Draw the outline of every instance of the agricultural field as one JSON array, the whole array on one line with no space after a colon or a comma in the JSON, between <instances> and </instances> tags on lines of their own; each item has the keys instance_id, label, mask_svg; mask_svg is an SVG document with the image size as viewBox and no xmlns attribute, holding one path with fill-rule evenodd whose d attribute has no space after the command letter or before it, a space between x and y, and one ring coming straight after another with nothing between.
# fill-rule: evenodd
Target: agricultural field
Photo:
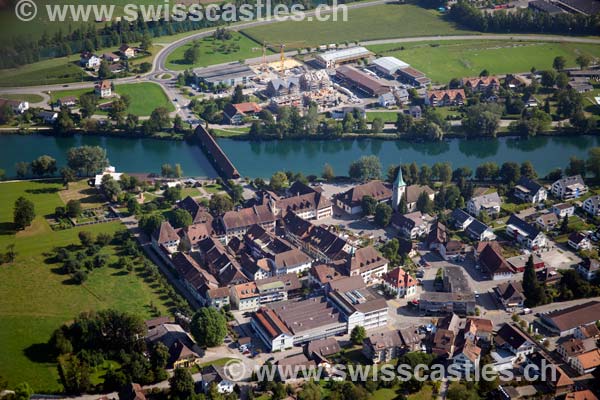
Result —
<instances>
[{"instance_id":1,"label":"agricultural field","mask_svg":"<svg viewBox=\"0 0 600 400\"><path fill-rule=\"evenodd\" d=\"M452 23L445 21L438 11L425 9L414 5L405 4L401 5L395 3L348 10L348 21L327 21L323 22L315 21L287 21L243 30L243 32L259 43L265 42L275 44L282 43L289 43L288 47L300 48L324 44L406 37L464 34L473 34L474 32L460 29Z\"/></svg>"},{"instance_id":2,"label":"agricultural field","mask_svg":"<svg viewBox=\"0 0 600 400\"><path fill-rule=\"evenodd\" d=\"M587 54L593 57L600 57L600 46L592 44L486 40L465 40L463 41L435 41L396 44L374 45L368 48L378 55L396 57L408 63L427 74L434 81L438 83L447 83L450 79L468 76L477 76L482 70L486 69L492 74L499 74L529 72L533 66L538 70L551 69L553 60L557 56L562 56L566 58L568 67L576 66L575 60L579 54Z\"/></svg>"},{"instance_id":3,"label":"agricultural field","mask_svg":"<svg viewBox=\"0 0 600 400\"><path fill-rule=\"evenodd\" d=\"M202 67L258 57L262 57L262 49L260 45L247 37L234 31L230 40L218 40L212 37L203 38L176 48L167 58L166 67L175 70L184 70L189 68ZM200 45L200 56L198 62L194 64L187 64L184 58L184 52L196 43ZM272 50L267 50L267 54L271 54Z\"/></svg>"},{"instance_id":4,"label":"agricultural field","mask_svg":"<svg viewBox=\"0 0 600 400\"><path fill-rule=\"evenodd\" d=\"M0 266L0 344L0 375L13 386L26 380L36 391L55 392L63 390L58 375L57 368L46 344L52 332L63 323L67 322L83 311L113 308L138 314L145 318L152 317L151 305L156 306L161 313L166 313L167 307L159 292L134 272L126 273L109 265L93 270L83 285L72 284L68 275L62 275L59 264L53 264L48 258L48 254L54 247L79 244L78 232L89 231L96 235L101 232L112 233L125 227L118 222L108 223L57 231L51 230L44 216L52 214L56 207L64 205L60 195L63 187L58 182L30 182L0 183L0 251L4 252L7 245L14 244L17 254L15 263ZM12 215L14 200L22 195L34 202L37 216L32 225L25 230L15 234L12 227ZM112 257L109 264L116 261L116 249L109 245L100 251Z\"/></svg>"}]
</instances>

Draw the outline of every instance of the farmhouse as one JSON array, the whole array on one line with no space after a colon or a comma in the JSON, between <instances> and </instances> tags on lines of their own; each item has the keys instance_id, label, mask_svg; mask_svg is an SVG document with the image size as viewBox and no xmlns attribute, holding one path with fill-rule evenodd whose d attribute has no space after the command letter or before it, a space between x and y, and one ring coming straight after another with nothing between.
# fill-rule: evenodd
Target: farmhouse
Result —
<instances>
[{"instance_id":1,"label":"farmhouse","mask_svg":"<svg viewBox=\"0 0 600 400\"><path fill-rule=\"evenodd\" d=\"M315 60L320 67L330 69L335 68L339 65L356 61L370 57L373 53L361 46L357 46L340 50L334 50L325 52L317 55Z\"/></svg>"},{"instance_id":2,"label":"farmhouse","mask_svg":"<svg viewBox=\"0 0 600 400\"><path fill-rule=\"evenodd\" d=\"M103 80L95 84L95 88L94 86L95 94L101 98L106 98L111 96L112 94L112 85L110 81L106 80Z\"/></svg>"},{"instance_id":3,"label":"farmhouse","mask_svg":"<svg viewBox=\"0 0 600 400\"><path fill-rule=\"evenodd\" d=\"M226 105L223 111L224 118L226 123L233 125L238 125L243 123L245 117L251 116L259 113L262 109L259 105L253 102L248 102L244 103L232 104L230 103Z\"/></svg>"}]
</instances>

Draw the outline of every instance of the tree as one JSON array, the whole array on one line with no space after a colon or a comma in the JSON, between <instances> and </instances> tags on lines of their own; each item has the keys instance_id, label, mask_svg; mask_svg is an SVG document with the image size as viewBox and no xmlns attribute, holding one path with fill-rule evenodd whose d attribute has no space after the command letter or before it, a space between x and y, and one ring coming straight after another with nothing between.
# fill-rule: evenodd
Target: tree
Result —
<instances>
[{"instance_id":1,"label":"tree","mask_svg":"<svg viewBox=\"0 0 600 400\"><path fill-rule=\"evenodd\" d=\"M537 173L531 162L529 160L525 160L527 161L522 162L520 168L520 175L530 179L534 179L537 177Z\"/></svg>"},{"instance_id":2,"label":"tree","mask_svg":"<svg viewBox=\"0 0 600 400\"><path fill-rule=\"evenodd\" d=\"M209 202L209 209L213 215L218 216L224 214L224 213L233 209L233 204L229 196L223 194L217 193L212 196Z\"/></svg>"},{"instance_id":3,"label":"tree","mask_svg":"<svg viewBox=\"0 0 600 400\"><path fill-rule=\"evenodd\" d=\"M544 289L537 280L537 277L534 266L533 256L531 255L528 260L526 264L523 276L523 291L526 297L525 304L528 307L534 307L545 303L545 294Z\"/></svg>"},{"instance_id":4,"label":"tree","mask_svg":"<svg viewBox=\"0 0 600 400\"><path fill-rule=\"evenodd\" d=\"M27 162L18 162L15 164L15 168L17 177L22 178L26 177L29 173L30 168L30 164Z\"/></svg>"},{"instance_id":5,"label":"tree","mask_svg":"<svg viewBox=\"0 0 600 400\"><path fill-rule=\"evenodd\" d=\"M246 98L243 93L243 87L240 85L236 85L231 99L231 102L235 104L242 103L246 101Z\"/></svg>"},{"instance_id":6,"label":"tree","mask_svg":"<svg viewBox=\"0 0 600 400\"><path fill-rule=\"evenodd\" d=\"M569 228L569 218L568 214L562 219L561 223L560 230L562 234L566 234L569 233L570 229Z\"/></svg>"},{"instance_id":7,"label":"tree","mask_svg":"<svg viewBox=\"0 0 600 400\"><path fill-rule=\"evenodd\" d=\"M600 178L600 147L592 147L588 152L588 159L586 165L587 170L591 173L597 178Z\"/></svg>"},{"instance_id":8,"label":"tree","mask_svg":"<svg viewBox=\"0 0 600 400\"><path fill-rule=\"evenodd\" d=\"M179 178L183 177L183 170L180 164L178 163L177 162L174 166L173 171L173 177L178 178Z\"/></svg>"},{"instance_id":9,"label":"tree","mask_svg":"<svg viewBox=\"0 0 600 400\"><path fill-rule=\"evenodd\" d=\"M107 174L102 177L100 189L110 201L116 200L121 192L121 187L117 181L109 174Z\"/></svg>"},{"instance_id":10,"label":"tree","mask_svg":"<svg viewBox=\"0 0 600 400\"><path fill-rule=\"evenodd\" d=\"M462 125L465 131L469 136L475 137L482 136L495 137L499 124L500 118L502 111L500 106L492 103L488 104L480 103L466 108L466 115L462 122Z\"/></svg>"},{"instance_id":11,"label":"tree","mask_svg":"<svg viewBox=\"0 0 600 400\"><path fill-rule=\"evenodd\" d=\"M214 347L221 344L227 334L227 322L225 317L221 311L212 307L204 307L199 309L193 317L190 326L191 333L198 344L205 347Z\"/></svg>"},{"instance_id":12,"label":"tree","mask_svg":"<svg viewBox=\"0 0 600 400\"><path fill-rule=\"evenodd\" d=\"M330 164L326 163L324 166L322 174L322 178L326 180L326 181L330 181L334 179L335 178L335 174L333 169Z\"/></svg>"},{"instance_id":13,"label":"tree","mask_svg":"<svg viewBox=\"0 0 600 400\"><path fill-rule=\"evenodd\" d=\"M548 71L542 71L541 76L541 85L547 88L550 88L554 86L556 82L556 79L557 75L555 71L551 70L546 70Z\"/></svg>"},{"instance_id":14,"label":"tree","mask_svg":"<svg viewBox=\"0 0 600 400\"><path fill-rule=\"evenodd\" d=\"M59 172L65 185L70 182L72 182L76 180L76 172L70 168L68 167L62 167Z\"/></svg>"},{"instance_id":15,"label":"tree","mask_svg":"<svg viewBox=\"0 0 600 400\"><path fill-rule=\"evenodd\" d=\"M321 400L322 396L321 395L321 387L312 381L306 381L302 386L302 388L297 397L298 400Z\"/></svg>"},{"instance_id":16,"label":"tree","mask_svg":"<svg viewBox=\"0 0 600 400\"><path fill-rule=\"evenodd\" d=\"M567 88L569 80L569 76L565 73L563 72L561 72L557 74L556 79L556 85L559 89L563 89Z\"/></svg>"},{"instance_id":17,"label":"tree","mask_svg":"<svg viewBox=\"0 0 600 400\"><path fill-rule=\"evenodd\" d=\"M382 119L378 117L377 117L373 119L371 127L371 132L374 133L378 133L382 132L384 127L384 123Z\"/></svg>"},{"instance_id":18,"label":"tree","mask_svg":"<svg viewBox=\"0 0 600 400\"><path fill-rule=\"evenodd\" d=\"M72 199L67 202L66 207L66 215L71 218L77 218L81 215L82 209L80 200L76 200Z\"/></svg>"},{"instance_id":19,"label":"tree","mask_svg":"<svg viewBox=\"0 0 600 400\"><path fill-rule=\"evenodd\" d=\"M520 168L518 164L514 162L506 162L502 164L500 171L500 176L504 183L511 185L515 184L519 180L520 176Z\"/></svg>"},{"instance_id":20,"label":"tree","mask_svg":"<svg viewBox=\"0 0 600 400\"><path fill-rule=\"evenodd\" d=\"M362 198L361 202L361 206L363 214L364 215L373 215L375 212L378 203L377 202L372 196L366 195Z\"/></svg>"},{"instance_id":21,"label":"tree","mask_svg":"<svg viewBox=\"0 0 600 400\"><path fill-rule=\"evenodd\" d=\"M83 247L87 247L91 246L94 242L94 238L91 232L87 231L81 231L78 233L78 237Z\"/></svg>"},{"instance_id":22,"label":"tree","mask_svg":"<svg viewBox=\"0 0 600 400\"><path fill-rule=\"evenodd\" d=\"M558 56L554 58L553 63L553 68L557 71L561 71L565 68L566 64L566 59L562 56Z\"/></svg>"},{"instance_id":23,"label":"tree","mask_svg":"<svg viewBox=\"0 0 600 400\"><path fill-rule=\"evenodd\" d=\"M586 170L586 162L582 159L579 158L575 156L571 156L569 160L569 164L565 169L565 174L570 175L568 176L576 175L580 175L585 176Z\"/></svg>"},{"instance_id":24,"label":"tree","mask_svg":"<svg viewBox=\"0 0 600 400\"><path fill-rule=\"evenodd\" d=\"M171 165L171 164L166 163L161 166L161 176L164 177L172 177L174 172L173 168Z\"/></svg>"},{"instance_id":25,"label":"tree","mask_svg":"<svg viewBox=\"0 0 600 400\"><path fill-rule=\"evenodd\" d=\"M423 191L419 196L417 200L416 205L417 210L421 211L422 213L427 214L431 213L433 210L433 203L427 192Z\"/></svg>"},{"instance_id":26,"label":"tree","mask_svg":"<svg viewBox=\"0 0 600 400\"><path fill-rule=\"evenodd\" d=\"M194 42L191 46L186 49L184 53L184 59L186 64L196 64L198 61L200 57L200 46L199 42Z\"/></svg>"},{"instance_id":27,"label":"tree","mask_svg":"<svg viewBox=\"0 0 600 400\"><path fill-rule=\"evenodd\" d=\"M386 227L390 223L393 212L392 208L388 204L384 203L379 203L376 207L375 212L375 216L374 220L377 225L381 227Z\"/></svg>"},{"instance_id":28,"label":"tree","mask_svg":"<svg viewBox=\"0 0 600 400\"><path fill-rule=\"evenodd\" d=\"M173 120L173 128L174 132L179 133L183 131L184 129L183 124L183 120L179 114L176 114L176 115Z\"/></svg>"},{"instance_id":29,"label":"tree","mask_svg":"<svg viewBox=\"0 0 600 400\"><path fill-rule=\"evenodd\" d=\"M351 332L351 336L350 337L353 344L358 345L362 345L363 341L366 337L366 331L364 327L360 325L356 325L352 330Z\"/></svg>"},{"instance_id":30,"label":"tree","mask_svg":"<svg viewBox=\"0 0 600 400\"><path fill-rule=\"evenodd\" d=\"M140 44L140 49L147 51L152 47L152 41L150 35L146 34L142 37Z\"/></svg>"},{"instance_id":31,"label":"tree","mask_svg":"<svg viewBox=\"0 0 600 400\"><path fill-rule=\"evenodd\" d=\"M556 99L557 113L561 116L565 118L570 118L575 114L583 110L583 98L581 94L576 91L572 89L565 89L559 91L556 95Z\"/></svg>"},{"instance_id":32,"label":"tree","mask_svg":"<svg viewBox=\"0 0 600 400\"><path fill-rule=\"evenodd\" d=\"M409 132L412 128L414 126L414 122L412 116L408 114L400 113L399 112L397 117L396 124L396 129L398 133L402 133Z\"/></svg>"},{"instance_id":33,"label":"tree","mask_svg":"<svg viewBox=\"0 0 600 400\"><path fill-rule=\"evenodd\" d=\"M375 179L379 179L381 176L381 165L380 161L378 157L373 155L368 156L362 156L359 160L352 162L349 168L349 176L353 179L359 181L366 181Z\"/></svg>"},{"instance_id":34,"label":"tree","mask_svg":"<svg viewBox=\"0 0 600 400\"><path fill-rule=\"evenodd\" d=\"M287 175L283 172L282 171L278 171L273 174L270 179L269 184L269 185L273 191L277 192L281 191L289 186L289 183Z\"/></svg>"},{"instance_id":35,"label":"tree","mask_svg":"<svg viewBox=\"0 0 600 400\"><path fill-rule=\"evenodd\" d=\"M590 64L592 60L590 56L586 54L581 54L576 58L576 62L578 66L579 64L580 69L584 69L588 67Z\"/></svg>"},{"instance_id":36,"label":"tree","mask_svg":"<svg viewBox=\"0 0 600 400\"><path fill-rule=\"evenodd\" d=\"M192 215L186 210L179 208L171 212L171 217L169 218L171 225L175 228L183 228L187 227L193 223Z\"/></svg>"},{"instance_id":37,"label":"tree","mask_svg":"<svg viewBox=\"0 0 600 400\"><path fill-rule=\"evenodd\" d=\"M10 400L29 400L30 398L34 393L33 389L32 389L28 383L24 382L23 382L21 383L20 383L15 387L14 392L15 392L13 396L8 396L6 397Z\"/></svg>"},{"instance_id":38,"label":"tree","mask_svg":"<svg viewBox=\"0 0 600 400\"><path fill-rule=\"evenodd\" d=\"M79 98L79 104L81 113L84 118L88 118L92 116L95 112L97 108L98 100L97 96L92 93L83 93Z\"/></svg>"},{"instance_id":39,"label":"tree","mask_svg":"<svg viewBox=\"0 0 600 400\"><path fill-rule=\"evenodd\" d=\"M20 230L24 229L31 224L35 217L35 207L33 202L23 197L20 197L15 201L13 217L14 224L17 230Z\"/></svg>"},{"instance_id":40,"label":"tree","mask_svg":"<svg viewBox=\"0 0 600 400\"><path fill-rule=\"evenodd\" d=\"M46 155L42 155L36 159L31 162L31 170L34 175L41 177L54 174L56 172L57 168L56 164L56 160L50 156Z\"/></svg>"},{"instance_id":41,"label":"tree","mask_svg":"<svg viewBox=\"0 0 600 400\"><path fill-rule=\"evenodd\" d=\"M175 368L173 375L169 380L169 387L170 389L169 394L169 398L173 400L185 400L194 398L195 394L194 390L195 384L190 372L186 369L182 368Z\"/></svg>"},{"instance_id":42,"label":"tree","mask_svg":"<svg viewBox=\"0 0 600 400\"><path fill-rule=\"evenodd\" d=\"M54 127L55 132L59 135L63 135L72 132L75 127L75 124L70 114L68 109L66 107L61 109L55 122Z\"/></svg>"},{"instance_id":43,"label":"tree","mask_svg":"<svg viewBox=\"0 0 600 400\"><path fill-rule=\"evenodd\" d=\"M151 214L149 215L145 215L140 219L139 224L140 228L148 235L150 235L159 229L161 225L164 220L163 214Z\"/></svg>"},{"instance_id":44,"label":"tree","mask_svg":"<svg viewBox=\"0 0 600 400\"><path fill-rule=\"evenodd\" d=\"M102 60L99 67L98 72L98 78L102 80L105 79L112 77L112 72L109 65L107 61L103 60Z\"/></svg>"},{"instance_id":45,"label":"tree","mask_svg":"<svg viewBox=\"0 0 600 400\"><path fill-rule=\"evenodd\" d=\"M89 176L100 172L109 165L107 157L106 150L99 146L82 146L69 149L67 156L67 163L69 167L80 175Z\"/></svg>"}]
</instances>

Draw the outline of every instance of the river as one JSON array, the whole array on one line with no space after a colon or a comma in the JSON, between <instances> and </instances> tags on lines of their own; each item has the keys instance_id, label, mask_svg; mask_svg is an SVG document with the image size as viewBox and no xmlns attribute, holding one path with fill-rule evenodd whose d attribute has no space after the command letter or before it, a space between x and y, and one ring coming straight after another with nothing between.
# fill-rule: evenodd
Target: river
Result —
<instances>
[{"instance_id":1,"label":"river","mask_svg":"<svg viewBox=\"0 0 600 400\"><path fill-rule=\"evenodd\" d=\"M384 168L391 164L407 163L430 164L440 161L449 161L453 167L468 166L473 168L485 161L493 161L500 164L506 161L522 162L529 159L541 176L558 167L565 168L571 156L586 158L590 147L600 146L600 136L552 137L542 136L528 139L508 138L471 140L453 139L436 143L411 143L399 140L360 139L356 140L289 140L254 142L229 139L218 139L219 143L243 176L268 178L273 172L280 170L300 171L306 174L320 174L325 163L329 163L337 174L345 175L351 162L363 155L375 154L380 158ZM201 176L214 177L216 173L198 146L179 141L91 136L56 137L39 135L0 135L0 168L4 169L9 177L15 175L15 162L29 161L45 153L57 159L59 167L66 163L66 152L70 147L84 145L99 145L106 148L110 162L118 171L135 172L159 172L163 163L180 163L186 176Z\"/></svg>"}]
</instances>

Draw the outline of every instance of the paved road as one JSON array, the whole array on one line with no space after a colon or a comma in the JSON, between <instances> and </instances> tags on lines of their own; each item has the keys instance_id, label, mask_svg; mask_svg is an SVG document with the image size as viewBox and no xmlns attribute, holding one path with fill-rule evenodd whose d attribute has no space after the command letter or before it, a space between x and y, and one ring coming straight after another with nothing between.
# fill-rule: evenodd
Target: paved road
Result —
<instances>
[{"instance_id":1,"label":"paved road","mask_svg":"<svg viewBox=\"0 0 600 400\"><path fill-rule=\"evenodd\" d=\"M425 36L416 37L398 38L362 41L359 44L366 46L371 45L418 42L435 40L440 41L473 40L501 40L524 41L562 42L585 43L600 44L600 39L570 36L543 35L497 34L486 34L482 35L474 34L472 35Z\"/></svg>"}]
</instances>

